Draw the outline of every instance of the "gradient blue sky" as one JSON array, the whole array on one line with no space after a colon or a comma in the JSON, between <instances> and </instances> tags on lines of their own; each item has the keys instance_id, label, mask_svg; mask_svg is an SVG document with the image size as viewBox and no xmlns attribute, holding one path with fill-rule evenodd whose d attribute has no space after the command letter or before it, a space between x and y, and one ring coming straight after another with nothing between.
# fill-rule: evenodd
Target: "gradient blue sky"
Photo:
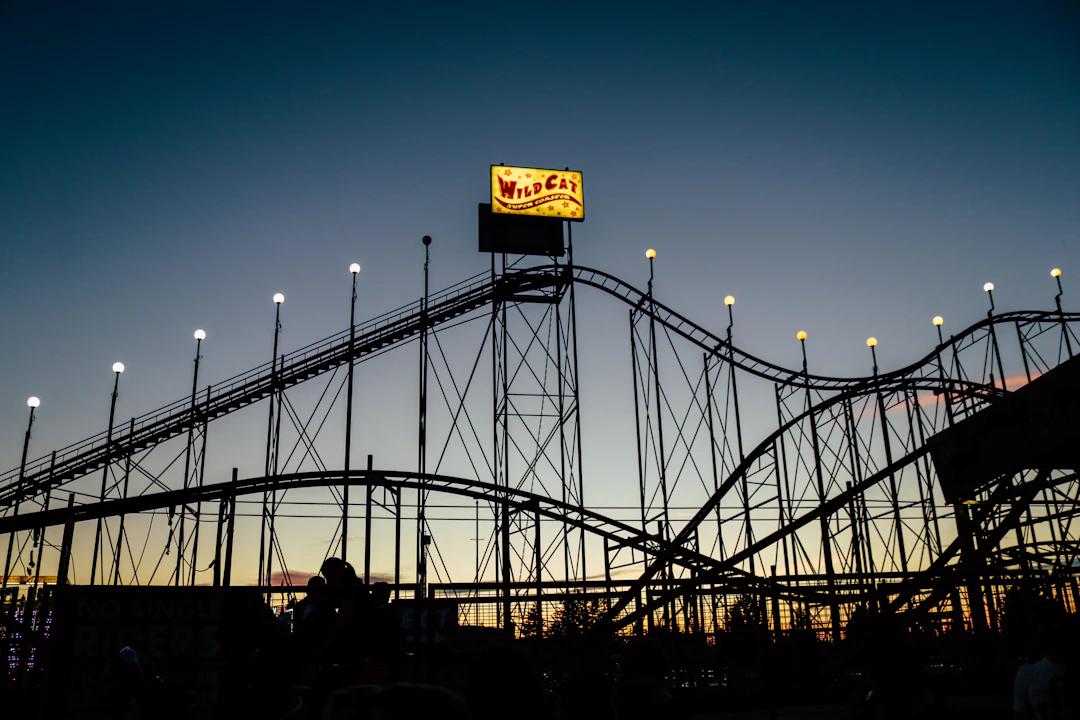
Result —
<instances>
[{"instance_id":1,"label":"gradient blue sky","mask_svg":"<svg viewBox=\"0 0 1080 720\"><path fill-rule=\"evenodd\" d=\"M188 392L192 329L207 328L205 380L218 381L268 358L274 290L287 292L284 348L293 348L346 326L349 261L362 261L361 317L400 305L420 292L421 234L433 235L433 286L443 286L488 266L476 251L475 204L484 199L491 162L583 170L589 218L574 232L578 261L643 282L645 247L658 248L658 296L691 317L719 329L723 294L737 295L739 344L751 352L794 367L798 356L794 330L809 329L811 363L823 374L865 374L865 336L877 335L882 367L896 367L926 353L934 336L928 318L940 312L953 330L985 313L984 280L994 280L1001 308L1050 307L1054 289L1047 270L1063 266L1068 307L1080 272L1080 12L1074 3L660 3L648 6L568 4L278 4L48 3L17 1L0 6L0 461L5 468L17 465L29 393L43 397L33 456L103 429L113 360L127 362L119 418L151 409ZM582 361L593 408L627 388L630 374L623 324L610 331L587 309L600 340Z\"/></svg>"}]
</instances>

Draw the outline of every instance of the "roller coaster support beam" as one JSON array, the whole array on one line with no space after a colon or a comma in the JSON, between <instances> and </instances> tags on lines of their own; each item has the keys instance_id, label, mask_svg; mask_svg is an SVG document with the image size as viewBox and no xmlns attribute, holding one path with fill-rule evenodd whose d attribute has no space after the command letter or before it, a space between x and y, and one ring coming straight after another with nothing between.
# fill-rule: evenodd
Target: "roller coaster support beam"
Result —
<instances>
[{"instance_id":1,"label":"roller coaster support beam","mask_svg":"<svg viewBox=\"0 0 1080 720\"><path fill-rule=\"evenodd\" d=\"M42 556L46 540L45 536L46 528L47 527L43 526L34 530L37 544L37 555L34 567L34 588L38 586L41 574L41 570ZM51 499L51 495L52 489L50 484L46 489L44 501L42 506L43 510L48 511ZM51 453L51 460L50 467L54 469L55 465L56 450Z\"/></svg>"},{"instance_id":2,"label":"roller coaster support beam","mask_svg":"<svg viewBox=\"0 0 1080 720\"><path fill-rule=\"evenodd\" d=\"M114 554L114 563L112 584L116 585L120 584L120 569L122 554L122 549L125 533L125 524L126 514L121 514L119 518L116 544ZM129 451L125 461L123 485L121 496L125 500L128 496L132 456L133 452ZM133 431L135 419L131 418L129 425L129 433Z\"/></svg>"},{"instance_id":3,"label":"roller coaster support beam","mask_svg":"<svg viewBox=\"0 0 1080 720\"><path fill-rule=\"evenodd\" d=\"M230 488L231 492L227 493L222 499L228 506L228 520L225 545L225 557L222 572L222 584L227 587L231 585L231 575L233 560L233 551L235 531L236 509L236 488L238 481L238 470L235 466L232 470Z\"/></svg>"},{"instance_id":4,"label":"roller coaster support beam","mask_svg":"<svg viewBox=\"0 0 1080 720\"><path fill-rule=\"evenodd\" d=\"M568 265L567 271L571 336L571 353L573 364L573 396L575 419L575 453L577 466L578 504L580 511L580 520L584 521L585 500L584 495L584 475L581 413L580 382L578 355L578 329L576 307L574 250L572 236L573 222L566 222ZM580 573L584 590L588 576L586 558L585 534L583 529L580 536ZM560 419L560 426L564 423Z\"/></svg>"},{"instance_id":5,"label":"roller coaster support beam","mask_svg":"<svg viewBox=\"0 0 1080 720\"><path fill-rule=\"evenodd\" d=\"M75 520L72 513L74 506L74 493L69 493L68 501L67 505L68 517L64 525L57 574L57 585L65 585L69 584L69 572L74 532Z\"/></svg>"},{"instance_id":6,"label":"roller coaster support beam","mask_svg":"<svg viewBox=\"0 0 1080 720\"><path fill-rule=\"evenodd\" d=\"M189 585L194 586L196 582L196 577L201 521L201 501L197 501L194 511L195 525L192 541L191 566ZM206 458L208 435L209 412L204 412L203 419L201 449L199 455L197 486L201 488L205 481ZM208 410L211 389L208 385L206 392L206 403L204 407Z\"/></svg>"},{"instance_id":7,"label":"roller coaster support beam","mask_svg":"<svg viewBox=\"0 0 1080 720\"><path fill-rule=\"evenodd\" d=\"M373 487L370 483L367 487L365 503L364 551L364 581L365 585L370 585L371 581L371 547L372 525L372 497ZM373 455L367 454L367 472L371 475L373 466ZM348 482L343 485L348 487ZM399 582L396 578L394 582Z\"/></svg>"}]
</instances>

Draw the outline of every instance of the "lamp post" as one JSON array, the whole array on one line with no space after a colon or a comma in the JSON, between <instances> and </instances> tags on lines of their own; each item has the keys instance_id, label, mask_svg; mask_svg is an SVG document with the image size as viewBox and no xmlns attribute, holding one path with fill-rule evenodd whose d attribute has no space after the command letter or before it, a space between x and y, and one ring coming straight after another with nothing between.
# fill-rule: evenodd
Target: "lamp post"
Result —
<instances>
[{"instance_id":1,"label":"lamp post","mask_svg":"<svg viewBox=\"0 0 1080 720\"><path fill-rule=\"evenodd\" d=\"M657 398L656 417L657 448L656 453L659 459L658 471L662 505L662 517L659 526L659 536L663 538L670 532L669 497L666 472L666 464L663 460L666 456L663 428L664 424L660 401L662 396L659 375L659 366L655 322L655 308L653 296L654 282L654 264L657 254L656 249L650 248L644 253L649 265L648 296L650 310L649 319L649 354L652 373L654 397ZM664 624L670 628L675 622L674 602L664 608ZM662 575L665 580L665 590L667 579L671 577L670 565L666 565L662 571Z\"/></svg>"},{"instance_id":2,"label":"lamp post","mask_svg":"<svg viewBox=\"0 0 1080 720\"><path fill-rule=\"evenodd\" d=\"M427 530L426 509L428 493L425 487L426 464L427 416L427 400L429 373L429 332L427 312L429 295L430 246L433 239L425 234L422 238L425 256L423 272L423 296L421 302L421 326L419 347L420 359L419 369L418 446L418 471L420 487L417 493L417 597L424 597L427 591L428 549L430 537Z\"/></svg>"},{"instance_id":3,"label":"lamp post","mask_svg":"<svg viewBox=\"0 0 1080 720\"><path fill-rule=\"evenodd\" d=\"M195 329L193 336L196 342L196 349L194 359L194 368L190 401L189 420L190 424L185 454L183 489L187 490L189 486L191 460L194 438L197 386L200 360L201 343L206 339L206 332L202 329ZM180 513L175 571L175 585L180 586L182 573L182 563L185 547L185 530L186 502L182 501L180 505Z\"/></svg>"},{"instance_id":4,"label":"lamp post","mask_svg":"<svg viewBox=\"0 0 1080 720\"><path fill-rule=\"evenodd\" d=\"M344 480L342 490L342 518L341 559L347 562L348 519L349 509L349 475L351 464L352 415L354 387L355 314L357 294L357 279L362 266L355 262L350 264L349 269L352 278L351 289L349 336L348 347L346 422L344 459Z\"/></svg>"},{"instance_id":5,"label":"lamp post","mask_svg":"<svg viewBox=\"0 0 1080 720\"><path fill-rule=\"evenodd\" d=\"M36 396L32 396L27 399L26 403L29 410L29 417L27 427L25 432L18 479L14 500L12 515L17 516L19 511L20 499L25 473L25 468L33 424L36 410L40 405L40 399ZM15 530L9 533L3 576L0 580L0 587L7 587L15 538Z\"/></svg>"},{"instance_id":6,"label":"lamp post","mask_svg":"<svg viewBox=\"0 0 1080 720\"><path fill-rule=\"evenodd\" d=\"M111 396L105 448L106 456L103 468L99 499L99 503L104 501L107 485L109 462L108 454L111 443L115 411L118 395L118 385L121 374L125 371L125 365L118 361L111 366L114 374L114 384ZM100 544L103 519L99 517L96 522L95 537L94 541L89 585L93 585L96 578L96 571Z\"/></svg>"},{"instance_id":7,"label":"lamp post","mask_svg":"<svg viewBox=\"0 0 1080 720\"><path fill-rule=\"evenodd\" d=\"M809 377L806 351L807 331L799 330L795 335L800 344L802 359L802 370L805 382L805 399L810 427L811 444L814 458L814 472L819 502L824 504L826 500L822 461L822 455L817 432L816 421ZM830 615L833 638L838 641L841 633L839 606L836 600L835 587L836 582L832 551L832 538L828 516L824 514L819 517L819 526L828 593L830 597Z\"/></svg>"},{"instance_id":8,"label":"lamp post","mask_svg":"<svg viewBox=\"0 0 1080 720\"><path fill-rule=\"evenodd\" d=\"M275 305L275 319L271 368L270 389L266 451L264 471L266 476L270 476L276 461L276 445L274 441L275 399L277 380L277 353L281 326L280 319L280 309L285 300L284 293L278 292L271 297ZM271 499L269 492L264 491L262 501L260 531L259 566L258 570L259 586L269 585L270 581L269 577L272 558L273 528L271 524L269 541L271 546L268 553L266 536L272 508L267 509ZM264 576L264 562L266 571Z\"/></svg>"}]
</instances>

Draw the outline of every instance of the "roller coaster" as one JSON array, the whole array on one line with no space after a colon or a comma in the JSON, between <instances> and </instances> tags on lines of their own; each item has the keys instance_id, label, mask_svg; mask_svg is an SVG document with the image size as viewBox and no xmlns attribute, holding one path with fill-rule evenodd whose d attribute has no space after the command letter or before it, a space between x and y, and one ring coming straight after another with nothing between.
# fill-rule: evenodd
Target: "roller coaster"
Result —
<instances>
[{"instance_id":1,"label":"roller coaster","mask_svg":"<svg viewBox=\"0 0 1080 720\"><path fill-rule=\"evenodd\" d=\"M269 598L302 591L302 579L290 577L289 526L331 532L322 554L348 557L369 581L387 579L397 598L453 598L463 624L496 626L512 633L543 626L566 599L595 603L602 627L617 633L673 632L711 635L748 608L774 633L806 628L837 640L860 607L884 610L932 630L996 628L1004 595L1013 586L1035 587L1078 609L1077 453L1002 447L1002 457L983 451L970 468L962 457L973 436L998 433L1002 446L1024 444L996 426L991 410L1039 394L1024 431L1043 437L1074 433L1053 404L1076 388L1079 314L1063 311L1060 280L1053 310L999 312L992 304L986 316L946 338L936 317L937 344L907 368L878 372L876 355L868 377L832 377L809 372L804 335L801 368L788 368L748 354L734 344L734 298L725 299L727 325L719 334L659 301L650 282L644 291L604 271L573 264L493 255L490 270L291 352L278 353L278 322L271 361L221 382L198 387L199 351L190 396L116 424L117 373L106 430L38 457L29 457L33 409L19 466L0 475L0 532L7 540L4 592L40 586L46 574L62 584L225 586L250 575ZM397 407L417 407L415 468L356 468L351 452L354 372L387 354L410 373ZM604 392L621 376L634 414L616 412L607 398L583 392L578 357L596 349L578 335L577 305L594 302L627 321L626 368L612 368ZM210 438L225 423L259 442L218 450ZM586 473L604 477L605 501L589 501ZM239 455L256 458L264 471L240 478ZM610 487L626 488L619 505L610 505Z\"/></svg>"}]
</instances>

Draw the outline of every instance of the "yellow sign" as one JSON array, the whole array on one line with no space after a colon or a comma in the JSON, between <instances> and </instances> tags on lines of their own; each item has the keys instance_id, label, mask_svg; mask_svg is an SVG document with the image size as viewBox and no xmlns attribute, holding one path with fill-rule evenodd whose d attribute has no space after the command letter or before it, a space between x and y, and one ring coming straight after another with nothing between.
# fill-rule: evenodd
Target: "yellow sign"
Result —
<instances>
[{"instance_id":1,"label":"yellow sign","mask_svg":"<svg viewBox=\"0 0 1080 720\"><path fill-rule=\"evenodd\" d=\"M491 166L491 204L493 213L539 216L559 220L580 221L584 220L584 202L581 172L531 168L499 166Z\"/></svg>"}]
</instances>

